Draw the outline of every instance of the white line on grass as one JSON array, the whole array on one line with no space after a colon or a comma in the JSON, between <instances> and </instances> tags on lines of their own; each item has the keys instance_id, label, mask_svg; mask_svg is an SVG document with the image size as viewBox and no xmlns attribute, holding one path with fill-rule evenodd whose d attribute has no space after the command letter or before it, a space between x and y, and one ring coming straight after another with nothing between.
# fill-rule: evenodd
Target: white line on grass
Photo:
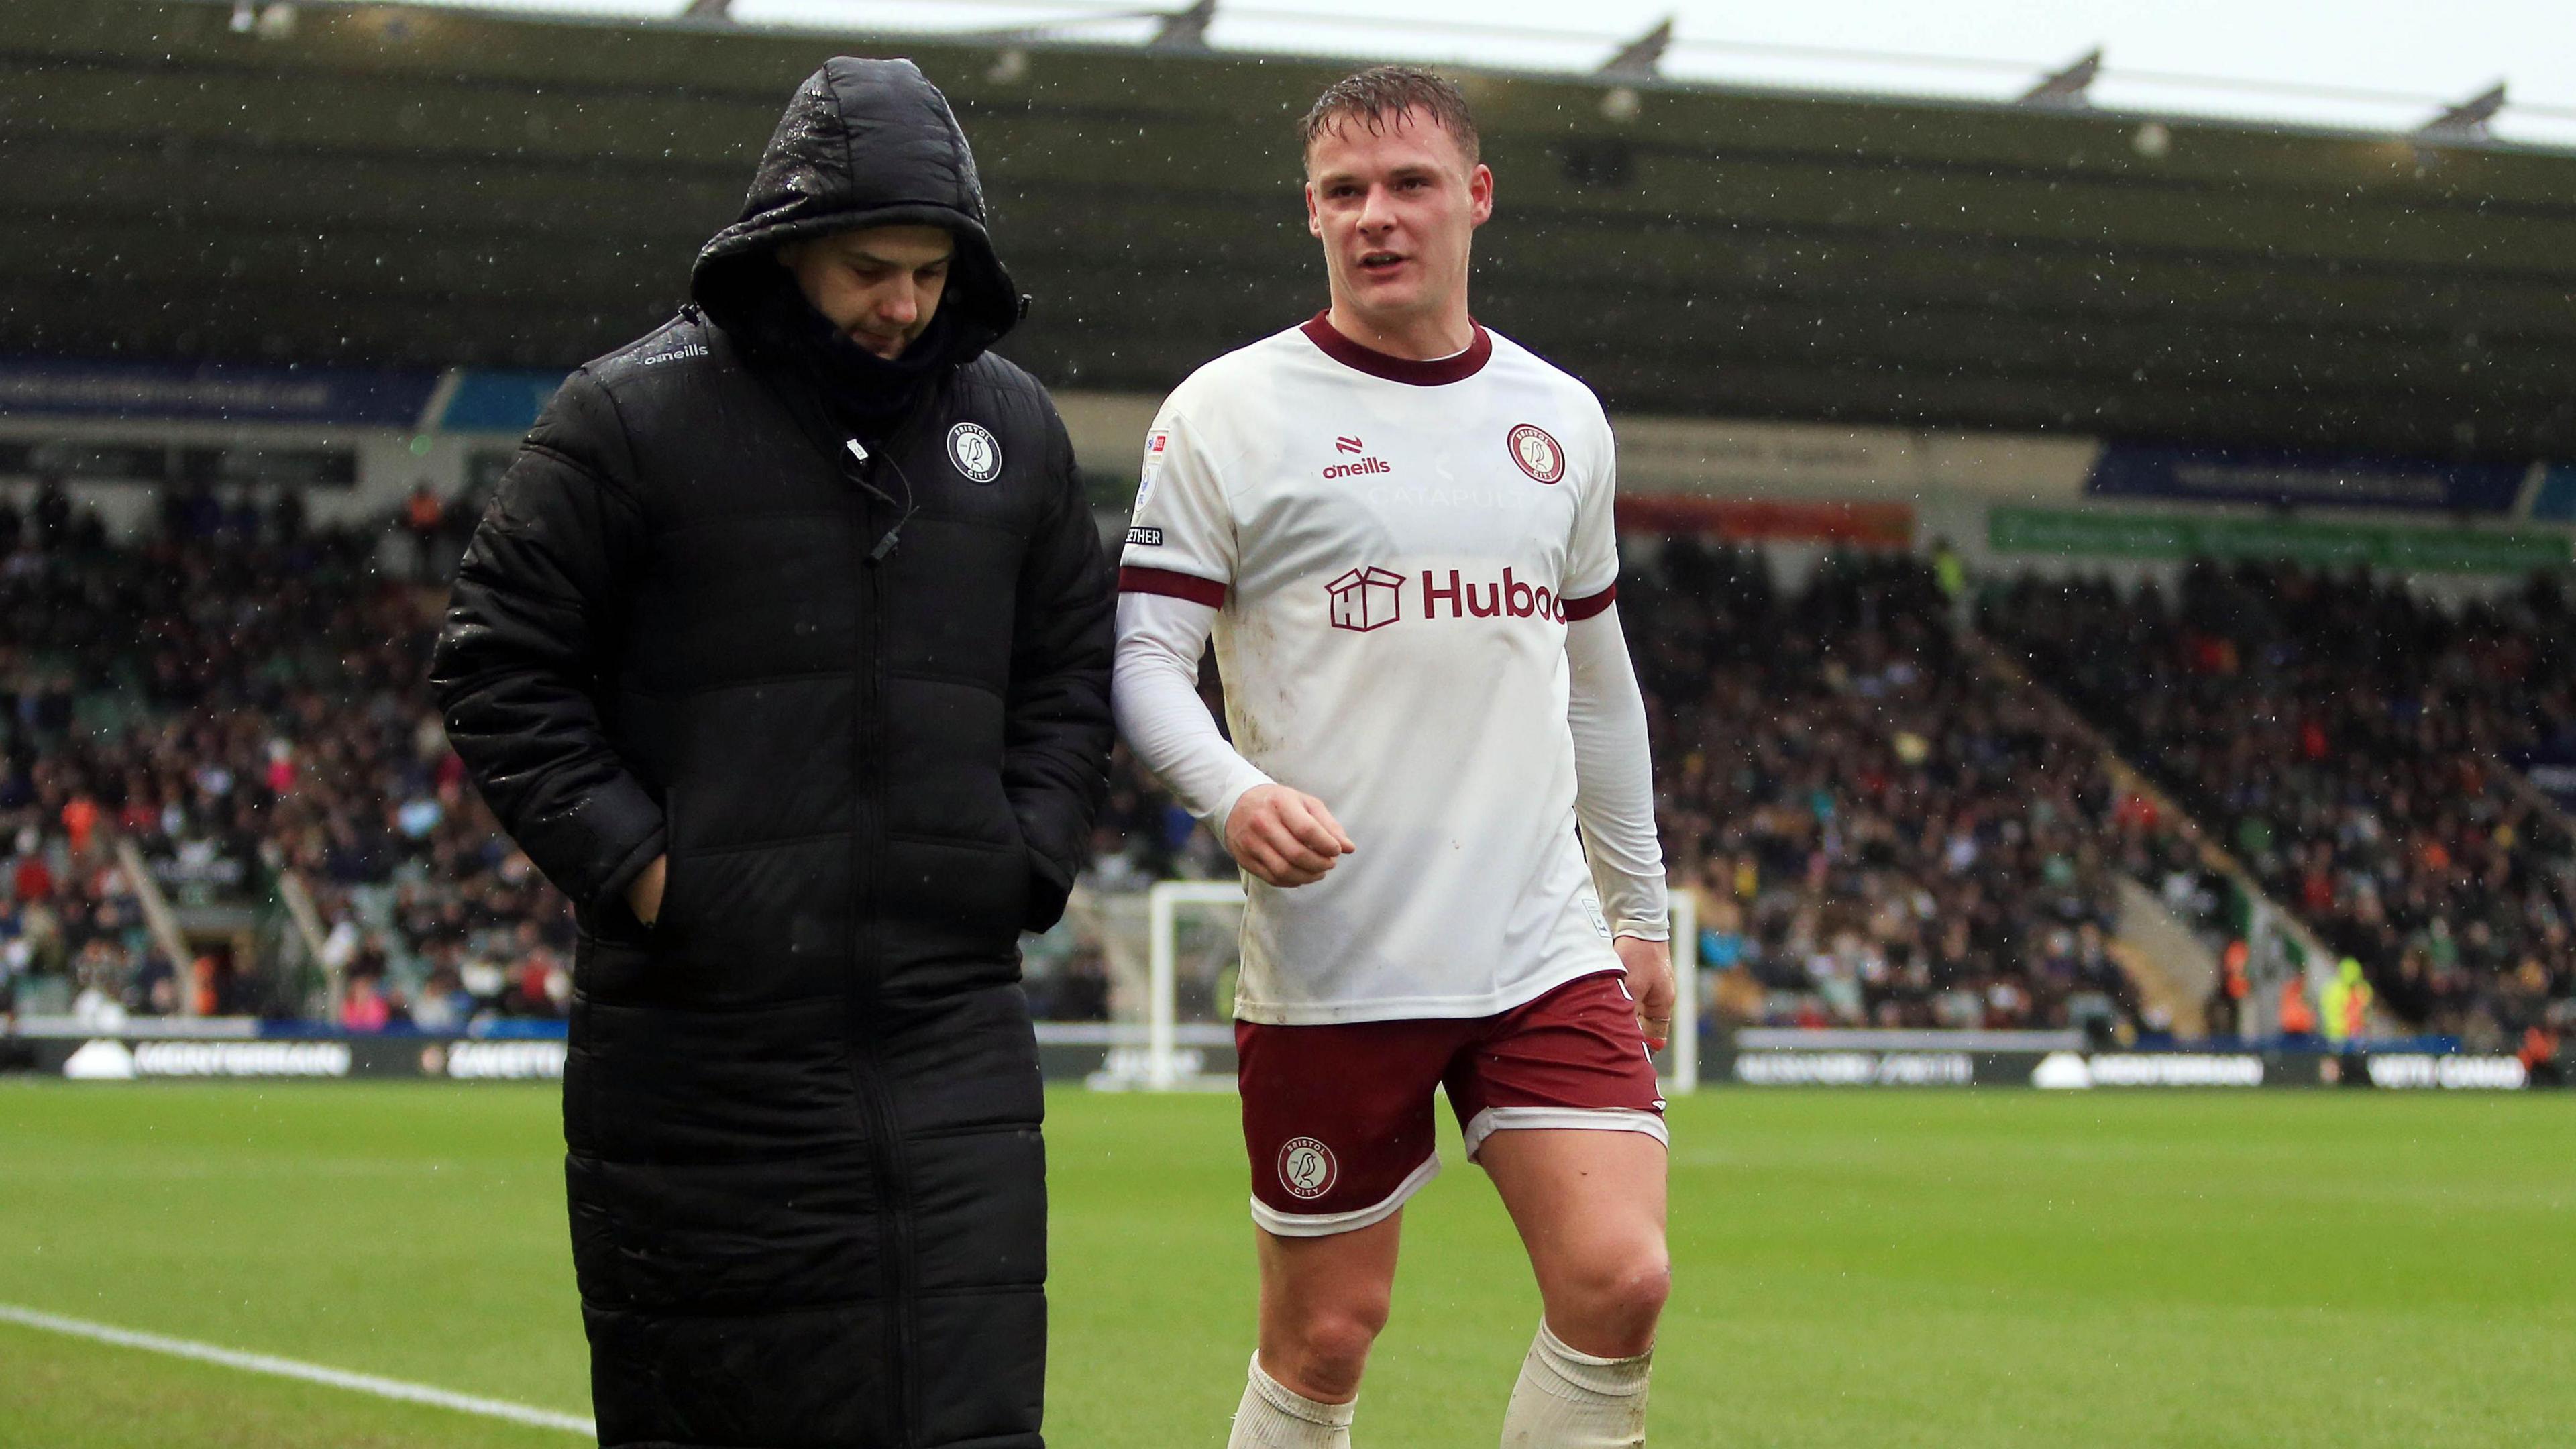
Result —
<instances>
[{"instance_id":1,"label":"white line on grass","mask_svg":"<svg viewBox=\"0 0 2576 1449\"><path fill-rule=\"evenodd\" d=\"M135 1331L0 1303L0 1321L129 1348L139 1349L235 1368L525 1424L596 1436L593 1419L422 1385L261 1354L248 1353L199 1342Z\"/></svg>"}]
</instances>

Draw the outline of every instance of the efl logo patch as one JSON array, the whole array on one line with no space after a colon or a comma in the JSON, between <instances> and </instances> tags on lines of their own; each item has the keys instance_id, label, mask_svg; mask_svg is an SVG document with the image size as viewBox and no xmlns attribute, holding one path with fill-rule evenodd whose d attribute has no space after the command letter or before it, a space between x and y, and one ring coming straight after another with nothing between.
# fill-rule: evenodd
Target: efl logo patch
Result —
<instances>
[{"instance_id":1,"label":"efl logo patch","mask_svg":"<svg viewBox=\"0 0 2576 1449\"><path fill-rule=\"evenodd\" d=\"M1156 430L1149 433L1143 457L1139 486L1133 511L1142 511L1157 474L1168 452L1169 430Z\"/></svg>"},{"instance_id":2,"label":"efl logo patch","mask_svg":"<svg viewBox=\"0 0 2576 1449\"><path fill-rule=\"evenodd\" d=\"M971 422L960 422L951 429L947 438L947 449L953 463L962 476L977 484L991 484L1003 469L1001 451L994 435L982 426Z\"/></svg>"},{"instance_id":3,"label":"efl logo patch","mask_svg":"<svg viewBox=\"0 0 2576 1449\"><path fill-rule=\"evenodd\" d=\"M1511 428L1507 436L1507 446L1516 465L1531 478L1543 484L1555 484L1561 480L1565 471L1564 455L1558 442L1543 429L1533 424L1524 423Z\"/></svg>"},{"instance_id":4,"label":"efl logo patch","mask_svg":"<svg viewBox=\"0 0 2576 1449\"><path fill-rule=\"evenodd\" d=\"M1283 1145L1278 1161L1279 1178L1285 1190L1301 1201L1310 1201L1326 1194L1338 1179L1338 1168L1334 1156L1319 1140L1302 1136L1291 1139Z\"/></svg>"},{"instance_id":5,"label":"efl logo patch","mask_svg":"<svg viewBox=\"0 0 2576 1449\"><path fill-rule=\"evenodd\" d=\"M1164 531L1158 527L1144 526L1133 526L1126 532L1125 543L1134 546L1157 547L1164 546Z\"/></svg>"}]
</instances>

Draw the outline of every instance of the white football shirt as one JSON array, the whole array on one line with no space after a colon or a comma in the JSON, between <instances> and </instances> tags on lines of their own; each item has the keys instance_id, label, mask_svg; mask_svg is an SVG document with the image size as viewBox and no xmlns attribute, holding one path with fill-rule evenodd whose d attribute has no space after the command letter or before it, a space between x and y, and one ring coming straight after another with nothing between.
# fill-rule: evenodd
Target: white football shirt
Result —
<instances>
[{"instance_id":1,"label":"white football shirt","mask_svg":"<svg viewBox=\"0 0 2576 1449\"><path fill-rule=\"evenodd\" d=\"M1282 889L1248 878L1236 1015L1253 1022L1295 1024L1497 1014L1583 975L1620 968L1577 833L1565 623L1609 608L1616 580L1612 434L1596 398L1578 381L1481 326L1464 354L1428 363L1387 357L1346 340L1319 317L1205 365L1171 394L1154 424L1121 571L1122 591L1178 596L1217 608L1212 633L1233 747L1268 777L1323 799L1359 848L1316 884ZM1186 802L1203 814L1230 806L1230 798Z\"/></svg>"}]
</instances>

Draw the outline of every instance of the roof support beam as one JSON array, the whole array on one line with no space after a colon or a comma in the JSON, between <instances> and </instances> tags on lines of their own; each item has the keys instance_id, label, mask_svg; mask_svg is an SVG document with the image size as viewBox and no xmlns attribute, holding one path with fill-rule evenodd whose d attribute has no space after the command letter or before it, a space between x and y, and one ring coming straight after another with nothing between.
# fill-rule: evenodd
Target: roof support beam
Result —
<instances>
[{"instance_id":1,"label":"roof support beam","mask_svg":"<svg viewBox=\"0 0 2576 1449\"><path fill-rule=\"evenodd\" d=\"M2507 86L2501 80L2485 92L2447 108L2412 134L2418 141L2438 143L2478 143L2490 139L2489 121L2506 105Z\"/></svg>"},{"instance_id":2,"label":"roof support beam","mask_svg":"<svg viewBox=\"0 0 2576 1449\"><path fill-rule=\"evenodd\" d=\"M1148 48L1162 50L1205 50L1209 48L1207 32L1216 12L1216 0L1195 0L1186 10L1164 14L1155 34L1148 42Z\"/></svg>"},{"instance_id":3,"label":"roof support beam","mask_svg":"<svg viewBox=\"0 0 2576 1449\"><path fill-rule=\"evenodd\" d=\"M2017 104L2034 107L2071 110L2088 109L2090 105L2087 92L2101 69L2104 51L2097 47L2066 67L2048 76L2017 99Z\"/></svg>"},{"instance_id":4,"label":"roof support beam","mask_svg":"<svg viewBox=\"0 0 2576 1449\"><path fill-rule=\"evenodd\" d=\"M1622 81L1646 81L1658 78L1660 62L1673 40L1674 19L1668 16L1645 34L1621 48L1594 73L1601 78Z\"/></svg>"}]
</instances>

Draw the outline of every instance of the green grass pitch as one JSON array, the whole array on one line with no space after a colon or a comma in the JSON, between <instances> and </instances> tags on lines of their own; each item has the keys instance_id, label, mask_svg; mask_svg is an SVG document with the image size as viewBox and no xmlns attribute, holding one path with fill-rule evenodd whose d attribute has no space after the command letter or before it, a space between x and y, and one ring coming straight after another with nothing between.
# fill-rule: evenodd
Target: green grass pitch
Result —
<instances>
[{"instance_id":1,"label":"green grass pitch","mask_svg":"<svg viewBox=\"0 0 2576 1449\"><path fill-rule=\"evenodd\" d=\"M2569 1443L2576 1433L2565 1377L2576 1345L2576 1099L2269 1093L2188 1095L1726 1093L1674 1104L1674 1299L1659 1349L1649 1442L1665 1446L2315 1446L2345 1449ZM545 1088L339 1085L82 1087L31 1083L0 1090L0 1302L578 1413L588 1411L562 1213L554 1094ZM1067 1449L1221 1446L1251 1340L1251 1234L1230 1098L1059 1095L1050 1099L1054 1240L1050 1441ZM577 1444L573 1437L0 1325L0 1446L512 1446ZM1448 1171L1409 1210L1395 1318L1373 1364L1355 1436L1364 1449L1489 1445L1538 1310L1506 1218L1451 1135Z\"/></svg>"}]
</instances>

